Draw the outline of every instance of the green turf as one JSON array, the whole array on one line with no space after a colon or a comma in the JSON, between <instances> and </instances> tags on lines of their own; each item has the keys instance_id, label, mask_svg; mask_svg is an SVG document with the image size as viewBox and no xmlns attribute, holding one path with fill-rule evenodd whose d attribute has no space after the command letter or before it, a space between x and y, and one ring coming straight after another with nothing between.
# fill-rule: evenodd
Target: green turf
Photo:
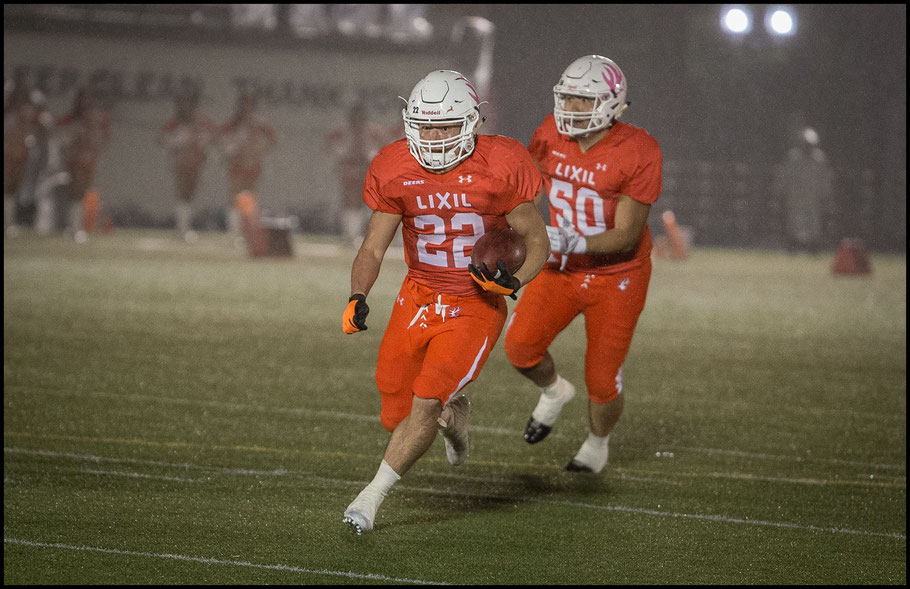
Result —
<instances>
[{"instance_id":1,"label":"green turf","mask_svg":"<svg viewBox=\"0 0 910 589\"><path fill-rule=\"evenodd\" d=\"M872 276L833 276L833 251L813 257L770 252L696 248L688 261L655 260L649 298L624 368L625 412L611 439L610 464L600 476L574 475L561 470L586 436L582 321L576 320L551 349L560 371L580 389L546 441L530 447L520 437L538 393L509 366L499 341L479 379L466 390L474 403L471 458L462 469L447 465L441 438L392 491L369 534L356 538L340 522L343 509L375 473L389 437L379 423L373 375L378 345L405 268L401 259L389 258L372 293L368 332L346 337L339 329L354 251L331 238L296 236L294 259L249 259L221 234L205 234L192 246L172 240L168 232L120 230L78 246L62 237L21 236L4 242L4 575L5 584L379 584L419 582L462 584L906 584L906 257L872 255Z\"/></svg>"}]
</instances>

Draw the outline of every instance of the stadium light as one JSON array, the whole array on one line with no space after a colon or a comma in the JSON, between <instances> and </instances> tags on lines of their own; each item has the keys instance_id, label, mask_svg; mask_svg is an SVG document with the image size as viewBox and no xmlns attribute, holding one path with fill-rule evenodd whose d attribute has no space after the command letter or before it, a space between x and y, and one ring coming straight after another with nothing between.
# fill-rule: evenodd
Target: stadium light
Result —
<instances>
[{"instance_id":1,"label":"stadium light","mask_svg":"<svg viewBox=\"0 0 910 589\"><path fill-rule=\"evenodd\" d=\"M728 6L723 9L721 13L721 28L729 33L737 35L743 35L749 33L752 28L752 19L751 14L746 7L740 6Z\"/></svg>"},{"instance_id":2,"label":"stadium light","mask_svg":"<svg viewBox=\"0 0 910 589\"><path fill-rule=\"evenodd\" d=\"M796 27L796 22L793 11L787 7L770 7L765 14L765 28L770 34L780 36L788 36L794 34Z\"/></svg>"}]
</instances>

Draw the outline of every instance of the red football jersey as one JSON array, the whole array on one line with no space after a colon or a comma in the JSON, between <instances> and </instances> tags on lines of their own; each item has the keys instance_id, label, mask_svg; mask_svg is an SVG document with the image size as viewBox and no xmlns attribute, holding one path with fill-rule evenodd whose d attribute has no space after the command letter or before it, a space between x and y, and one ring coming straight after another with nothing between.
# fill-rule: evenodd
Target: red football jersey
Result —
<instances>
[{"instance_id":1,"label":"red football jersey","mask_svg":"<svg viewBox=\"0 0 910 589\"><path fill-rule=\"evenodd\" d=\"M478 135L474 152L452 170L443 174L435 174L423 168L409 152L406 140L402 139L386 146L372 160L364 182L363 200L372 210L402 215L402 236L409 276L414 280L438 292L458 296L476 295L483 291L472 279L467 269L474 243L487 231L508 226L504 216L521 203L532 201L542 188L543 179L525 147L514 139L496 135Z\"/></svg>"},{"instance_id":2,"label":"red football jersey","mask_svg":"<svg viewBox=\"0 0 910 589\"><path fill-rule=\"evenodd\" d=\"M578 232L585 236L598 234L614 227L614 217L619 196L624 195L645 204L655 203L662 189L662 155L657 141L645 131L635 126L617 121L607 135L584 154L580 149L577 142L558 133L553 115L549 114L534 133L528 148L544 173L552 226L557 226L557 214L571 221ZM639 266L642 260L650 256L652 244L650 231L646 223L638 243L631 251L608 254L570 254L566 266L566 270L580 270L594 274L610 274ZM552 254L546 266L559 268L561 260L559 254Z\"/></svg>"}]
</instances>

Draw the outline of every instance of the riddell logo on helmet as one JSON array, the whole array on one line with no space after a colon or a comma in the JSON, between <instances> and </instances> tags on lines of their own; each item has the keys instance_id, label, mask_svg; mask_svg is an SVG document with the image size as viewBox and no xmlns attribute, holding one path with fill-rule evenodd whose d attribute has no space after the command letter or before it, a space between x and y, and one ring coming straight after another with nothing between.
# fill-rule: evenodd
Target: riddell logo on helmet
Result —
<instances>
[{"instance_id":1,"label":"riddell logo on helmet","mask_svg":"<svg viewBox=\"0 0 910 589\"><path fill-rule=\"evenodd\" d=\"M440 115L442 114L441 110L430 110L432 111L420 110L421 114L426 115Z\"/></svg>"}]
</instances>

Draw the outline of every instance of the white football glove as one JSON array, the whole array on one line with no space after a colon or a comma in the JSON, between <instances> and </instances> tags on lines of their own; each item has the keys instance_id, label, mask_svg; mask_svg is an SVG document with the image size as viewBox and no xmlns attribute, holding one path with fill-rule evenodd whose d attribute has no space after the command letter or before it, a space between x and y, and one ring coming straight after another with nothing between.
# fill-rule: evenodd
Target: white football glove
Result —
<instances>
[{"instance_id":1,"label":"white football glove","mask_svg":"<svg viewBox=\"0 0 910 589\"><path fill-rule=\"evenodd\" d=\"M563 254L575 253L580 254L586 252L586 238L576 231L572 224L562 216L558 214L557 219L561 226L557 227L547 226L546 228L550 242L550 247L551 251Z\"/></svg>"}]
</instances>

